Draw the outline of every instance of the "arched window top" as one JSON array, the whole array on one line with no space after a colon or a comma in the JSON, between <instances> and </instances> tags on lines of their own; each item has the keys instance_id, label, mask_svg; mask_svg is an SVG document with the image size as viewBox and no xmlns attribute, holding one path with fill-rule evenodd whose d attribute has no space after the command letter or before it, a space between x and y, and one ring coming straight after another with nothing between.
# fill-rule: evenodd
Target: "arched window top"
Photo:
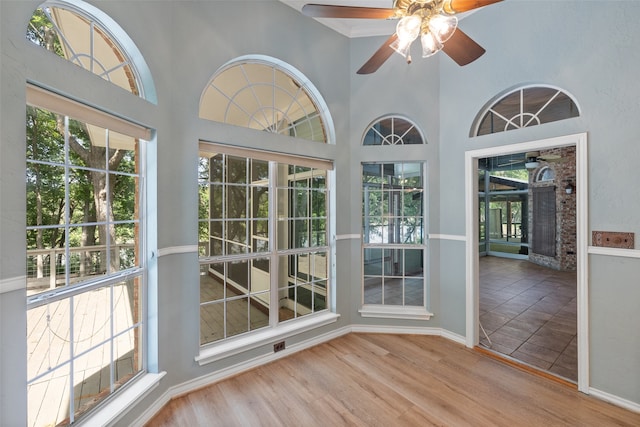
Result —
<instances>
[{"instance_id":1,"label":"arched window top","mask_svg":"<svg viewBox=\"0 0 640 427\"><path fill-rule=\"evenodd\" d=\"M412 122L408 119L400 116L392 115L388 115L374 121L367 129L363 138L362 145L394 145L417 144L424 144L425 140L419 128Z\"/></svg>"},{"instance_id":2,"label":"arched window top","mask_svg":"<svg viewBox=\"0 0 640 427\"><path fill-rule=\"evenodd\" d=\"M552 168L548 166L544 166L538 171L536 175L535 182L539 182L552 181L555 179L555 173Z\"/></svg>"},{"instance_id":3,"label":"arched window top","mask_svg":"<svg viewBox=\"0 0 640 427\"><path fill-rule=\"evenodd\" d=\"M495 98L477 115L469 136L478 136L528 127L579 116L580 112L576 103L572 97L562 90L554 87L542 85L518 87L517 88Z\"/></svg>"},{"instance_id":4,"label":"arched window top","mask_svg":"<svg viewBox=\"0 0 640 427\"><path fill-rule=\"evenodd\" d=\"M107 15L93 6L78 0L47 0L35 10L27 26L26 37L29 41L50 51L120 87L153 103L157 103L156 95L150 72L137 47L120 26Z\"/></svg>"},{"instance_id":5,"label":"arched window top","mask_svg":"<svg viewBox=\"0 0 640 427\"><path fill-rule=\"evenodd\" d=\"M327 107L317 90L305 76L293 67L277 59L259 55L253 55L236 59L221 67L214 75L203 91L200 102L199 116L204 119L319 142L333 143L334 135Z\"/></svg>"}]
</instances>

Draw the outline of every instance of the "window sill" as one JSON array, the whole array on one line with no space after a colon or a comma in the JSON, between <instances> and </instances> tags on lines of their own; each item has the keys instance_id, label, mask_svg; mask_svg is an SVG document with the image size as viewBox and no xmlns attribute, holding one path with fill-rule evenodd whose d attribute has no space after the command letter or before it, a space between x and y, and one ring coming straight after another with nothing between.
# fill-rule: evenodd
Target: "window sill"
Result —
<instances>
[{"instance_id":1,"label":"window sill","mask_svg":"<svg viewBox=\"0 0 640 427\"><path fill-rule=\"evenodd\" d=\"M129 385L123 390L117 394L103 406L93 413L79 420L79 425L94 426L103 426L110 425L118 421L119 418L127 412L127 408L133 406L136 402L144 397L156 387L161 379L166 375L166 372L158 373L146 373Z\"/></svg>"},{"instance_id":2,"label":"window sill","mask_svg":"<svg viewBox=\"0 0 640 427\"><path fill-rule=\"evenodd\" d=\"M270 328L264 331L247 334L237 338L232 338L218 344L212 344L206 347L201 348L199 355L195 357L195 361L199 363L200 366L235 355L256 348L273 343L304 332L336 322L340 316L338 314L330 312L326 312L315 315L311 315L299 320L287 322L275 328Z\"/></svg>"},{"instance_id":3,"label":"window sill","mask_svg":"<svg viewBox=\"0 0 640 427\"><path fill-rule=\"evenodd\" d=\"M433 315L431 312L427 311L425 307L408 307L396 306L374 305L364 305L359 311L362 317L385 318L416 320L429 320Z\"/></svg>"}]
</instances>

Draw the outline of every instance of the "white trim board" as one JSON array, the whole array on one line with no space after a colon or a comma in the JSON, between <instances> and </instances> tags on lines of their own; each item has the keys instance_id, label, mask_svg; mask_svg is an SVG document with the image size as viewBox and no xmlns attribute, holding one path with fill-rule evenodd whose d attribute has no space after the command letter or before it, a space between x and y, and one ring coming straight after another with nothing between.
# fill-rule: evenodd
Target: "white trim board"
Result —
<instances>
[{"instance_id":1,"label":"white trim board","mask_svg":"<svg viewBox=\"0 0 640 427\"><path fill-rule=\"evenodd\" d=\"M0 294L14 291L19 290L24 290L26 287L26 282L27 278L25 274L25 276L14 277L0 280Z\"/></svg>"},{"instance_id":2,"label":"white trim board","mask_svg":"<svg viewBox=\"0 0 640 427\"><path fill-rule=\"evenodd\" d=\"M588 251L589 254L610 256L619 257L636 258L640 258L640 250L615 248L603 247L589 246Z\"/></svg>"},{"instance_id":3,"label":"white trim board","mask_svg":"<svg viewBox=\"0 0 640 427\"><path fill-rule=\"evenodd\" d=\"M343 234L341 235L336 235L336 240L343 240L356 239L360 239L362 235L358 234Z\"/></svg>"},{"instance_id":4,"label":"white trim board","mask_svg":"<svg viewBox=\"0 0 640 427\"><path fill-rule=\"evenodd\" d=\"M465 235L461 235L441 234L429 234L428 237L430 239L445 240L462 241L466 241L466 238L467 239Z\"/></svg>"},{"instance_id":5,"label":"white trim board","mask_svg":"<svg viewBox=\"0 0 640 427\"><path fill-rule=\"evenodd\" d=\"M198 253L198 245L184 245L182 246L174 246L162 248L158 249L158 257L176 254L191 253Z\"/></svg>"}]
</instances>

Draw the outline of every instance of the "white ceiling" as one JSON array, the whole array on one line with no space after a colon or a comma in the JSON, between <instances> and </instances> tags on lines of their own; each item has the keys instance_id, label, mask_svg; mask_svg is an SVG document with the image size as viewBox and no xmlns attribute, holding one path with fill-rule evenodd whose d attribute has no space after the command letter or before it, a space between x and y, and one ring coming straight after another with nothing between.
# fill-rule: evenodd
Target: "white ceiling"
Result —
<instances>
[{"instance_id":1,"label":"white ceiling","mask_svg":"<svg viewBox=\"0 0 640 427\"><path fill-rule=\"evenodd\" d=\"M330 28L350 38L376 36L388 36L394 33L397 22L397 20L345 19L312 18ZM308 3L344 6L371 7L380 8L392 8L393 4L393 0L278 0L281 2L295 9L300 12L303 6ZM475 11L472 11L457 15L460 20Z\"/></svg>"},{"instance_id":2,"label":"white ceiling","mask_svg":"<svg viewBox=\"0 0 640 427\"><path fill-rule=\"evenodd\" d=\"M395 32L396 20L345 19L331 19L324 18L316 20L330 28L350 38L374 36L384 35L389 36ZM308 3L337 5L342 6L374 7L379 8L391 8L393 4L393 0L278 0L290 6L298 11L302 10L302 6Z\"/></svg>"}]
</instances>

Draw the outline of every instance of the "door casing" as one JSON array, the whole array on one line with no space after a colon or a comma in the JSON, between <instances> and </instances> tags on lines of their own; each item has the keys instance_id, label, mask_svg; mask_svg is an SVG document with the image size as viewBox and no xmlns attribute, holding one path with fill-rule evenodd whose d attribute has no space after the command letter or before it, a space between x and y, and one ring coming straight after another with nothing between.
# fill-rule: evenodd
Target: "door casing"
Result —
<instances>
[{"instance_id":1,"label":"door casing","mask_svg":"<svg viewBox=\"0 0 640 427\"><path fill-rule=\"evenodd\" d=\"M478 159L488 157L568 146L576 146L576 183L575 187L576 199L577 279L578 383L578 390L587 394L589 387L589 342L588 319L588 221L587 136L586 132L564 136L468 151L465 154L465 167L466 273L466 346L472 348L479 344L479 254L477 241L479 222L477 204L478 185L477 181Z\"/></svg>"}]
</instances>

